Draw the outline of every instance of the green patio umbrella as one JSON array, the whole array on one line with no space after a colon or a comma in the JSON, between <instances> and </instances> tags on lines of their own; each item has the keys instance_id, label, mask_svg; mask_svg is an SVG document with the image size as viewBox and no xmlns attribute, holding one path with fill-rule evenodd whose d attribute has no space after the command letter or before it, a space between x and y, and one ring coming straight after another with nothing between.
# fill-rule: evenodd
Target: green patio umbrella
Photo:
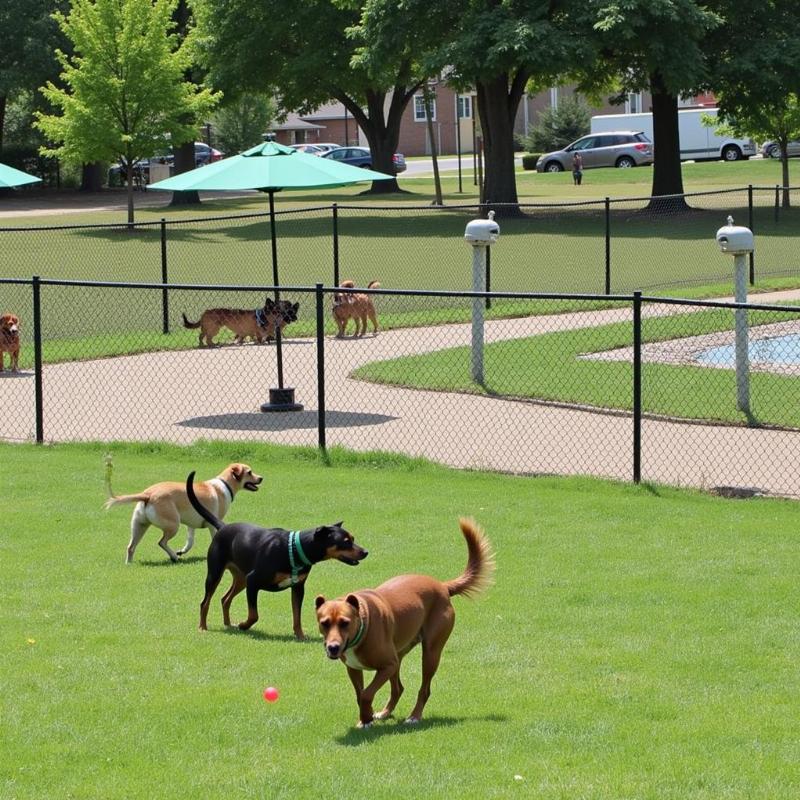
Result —
<instances>
[{"instance_id":1,"label":"green patio umbrella","mask_svg":"<svg viewBox=\"0 0 800 800\"><path fill-rule=\"evenodd\" d=\"M148 185L151 189L171 191L231 191L256 190L268 193L269 199L273 276L276 302L279 298L278 260L275 221L274 196L276 191L338 187L368 181L393 179L393 176L301 152L273 141L266 141L239 154ZM278 390L270 389L270 402L261 406L262 411L285 410L298 410L303 407L294 402L294 390L283 386L282 348L280 331L276 329L276 348L278 367Z\"/></svg>"},{"instance_id":2,"label":"green patio umbrella","mask_svg":"<svg viewBox=\"0 0 800 800\"><path fill-rule=\"evenodd\" d=\"M0 188L11 188L28 184L41 182L41 178L33 176L4 164L0 163Z\"/></svg>"}]
</instances>

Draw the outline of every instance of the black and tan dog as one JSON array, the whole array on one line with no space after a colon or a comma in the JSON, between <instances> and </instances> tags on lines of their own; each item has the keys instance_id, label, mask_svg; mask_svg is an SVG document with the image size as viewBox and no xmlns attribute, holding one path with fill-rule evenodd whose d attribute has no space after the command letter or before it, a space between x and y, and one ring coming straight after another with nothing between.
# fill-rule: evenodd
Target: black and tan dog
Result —
<instances>
[{"instance_id":1,"label":"black and tan dog","mask_svg":"<svg viewBox=\"0 0 800 800\"><path fill-rule=\"evenodd\" d=\"M246 631L258 620L257 595L260 590L276 592L292 587L293 631L297 639L305 639L301 623L301 609L304 596L304 585L313 564L328 559L336 559L353 567L368 555L367 551L356 544L351 534L341 527L342 522L299 531L290 531L279 528L265 528L247 523L224 524L199 502L193 488L194 471L187 477L186 492L193 507L217 532L213 539L207 555L207 573L204 597L200 607L200 630L207 630L207 617L211 599L226 569L231 572L233 579L231 586L222 599L223 620L226 626L230 626L230 606L235 596L246 588L248 617L237 626Z\"/></svg>"},{"instance_id":2,"label":"black and tan dog","mask_svg":"<svg viewBox=\"0 0 800 800\"><path fill-rule=\"evenodd\" d=\"M271 297L266 297L264 308L252 310L223 308L206 309L197 322L192 322L183 314L183 326L188 329L200 329L199 345L210 347L215 345L213 339L223 327L227 327L235 334L235 344L242 344L247 337L261 344L276 337L276 325L282 332L286 325L298 319L299 303L292 303L286 300L274 301Z\"/></svg>"},{"instance_id":3,"label":"black and tan dog","mask_svg":"<svg viewBox=\"0 0 800 800\"><path fill-rule=\"evenodd\" d=\"M489 541L474 521L461 518L460 526L468 547L468 561L462 576L445 582L423 575L403 575L393 578L372 590L362 590L329 602L321 595L316 598L318 626L323 636L326 656L343 661L355 690L359 711L359 727L368 726L374 719L383 719L391 715L403 691L400 675L401 660L419 642L422 647L422 681L415 707L405 722L418 723L430 694L431 681L437 670L442 652L454 626L455 614L450 598L455 595L471 596L479 593L490 583L494 568L494 558ZM388 681L391 687L390 699L381 712L373 713L373 701L377 691ZM374 680L364 689L363 670L375 671Z\"/></svg>"},{"instance_id":4,"label":"black and tan dog","mask_svg":"<svg viewBox=\"0 0 800 800\"><path fill-rule=\"evenodd\" d=\"M9 353L12 372L18 372L18 363L20 348L20 329L19 318L15 314L7 313L0 316L0 373L4 368L4 353Z\"/></svg>"}]
</instances>

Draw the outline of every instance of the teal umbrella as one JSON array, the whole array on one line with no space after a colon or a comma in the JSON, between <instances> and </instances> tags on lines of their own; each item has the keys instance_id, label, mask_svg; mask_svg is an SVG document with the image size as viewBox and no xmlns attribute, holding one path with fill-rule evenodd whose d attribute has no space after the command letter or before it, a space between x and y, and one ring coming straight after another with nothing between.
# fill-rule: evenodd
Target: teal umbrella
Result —
<instances>
[{"instance_id":1,"label":"teal umbrella","mask_svg":"<svg viewBox=\"0 0 800 800\"><path fill-rule=\"evenodd\" d=\"M274 193L280 190L330 188L368 181L391 180L394 176L304 153L273 141L266 141L239 154L148 185L151 189L171 191L231 191L256 190L268 193L269 199L273 276L275 299L279 300L279 288L277 245L275 223ZM280 331L276 327L276 344L279 387L275 395L271 389L270 395L280 399L262 406L262 410L295 410L303 407L293 403L293 390L283 388L282 349Z\"/></svg>"},{"instance_id":2,"label":"teal umbrella","mask_svg":"<svg viewBox=\"0 0 800 800\"><path fill-rule=\"evenodd\" d=\"M0 163L0 188L11 188L28 184L41 182L41 178L33 176L4 164Z\"/></svg>"}]
</instances>

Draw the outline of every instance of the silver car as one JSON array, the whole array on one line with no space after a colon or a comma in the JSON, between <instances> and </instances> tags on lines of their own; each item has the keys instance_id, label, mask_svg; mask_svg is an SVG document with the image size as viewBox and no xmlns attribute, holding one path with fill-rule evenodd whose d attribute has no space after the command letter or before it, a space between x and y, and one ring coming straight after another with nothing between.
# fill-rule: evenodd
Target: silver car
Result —
<instances>
[{"instance_id":1,"label":"silver car","mask_svg":"<svg viewBox=\"0 0 800 800\"><path fill-rule=\"evenodd\" d=\"M780 147L778 143L774 141L767 141L762 145L761 150L762 156L776 159L780 158ZM787 157L793 157L800 156L800 141L789 141L787 144Z\"/></svg>"},{"instance_id":2,"label":"silver car","mask_svg":"<svg viewBox=\"0 0 800 800\"><path fill-rule=\"evenodd\" d=\"M572 169L573 156L577 151L581 155L584 169L603 167L629 168L653 163L653 145L642 131L613 131L586 135L560 150L544 154L538 159L536 166L537 172L559 172Z\"/></svg>"}]
</instances>

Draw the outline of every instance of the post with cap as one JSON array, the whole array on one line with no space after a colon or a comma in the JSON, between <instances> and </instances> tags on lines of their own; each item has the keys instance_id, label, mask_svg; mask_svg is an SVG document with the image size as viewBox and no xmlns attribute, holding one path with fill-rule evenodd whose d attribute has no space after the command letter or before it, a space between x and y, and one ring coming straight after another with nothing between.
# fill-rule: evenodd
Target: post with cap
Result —
<instances>
[{"instance_id":1,"label":"post with cap","mask_svg":"<svg viewBox=\"0 0 800 800\"><path fill-rule=\"evenodd\" d=\"M472 380L479 384L484 384L484 364L483 360L484 342L484 298L477 295L485 292L486 255L488 247L496 242L500 232L499 225L494 221L495 211L489 211L486 219L475 219L467 224L464 238L472 247L473 253L472 266L473 292L477 293L473 299L472 314L472 346L471 369Z\"/></svg>"},{"instance_id":2,"label":"post with cap","mask_svg":"<svg viewBox=\"0 0 800 800\"><path fill-rule=\"evenodd\" d=\"M754 241L752 231L748 228L734 225L733 216L728 216L726 225L717 230L716 240L722 252L734 255L735 281L735 299L737 304L747 304L747 256L754 252ZM735 351L737 394L737 407L746 414L750 414L749 379L749 334L746 308L737 308L735 312Z\"/></svg>"}]
</instances>

